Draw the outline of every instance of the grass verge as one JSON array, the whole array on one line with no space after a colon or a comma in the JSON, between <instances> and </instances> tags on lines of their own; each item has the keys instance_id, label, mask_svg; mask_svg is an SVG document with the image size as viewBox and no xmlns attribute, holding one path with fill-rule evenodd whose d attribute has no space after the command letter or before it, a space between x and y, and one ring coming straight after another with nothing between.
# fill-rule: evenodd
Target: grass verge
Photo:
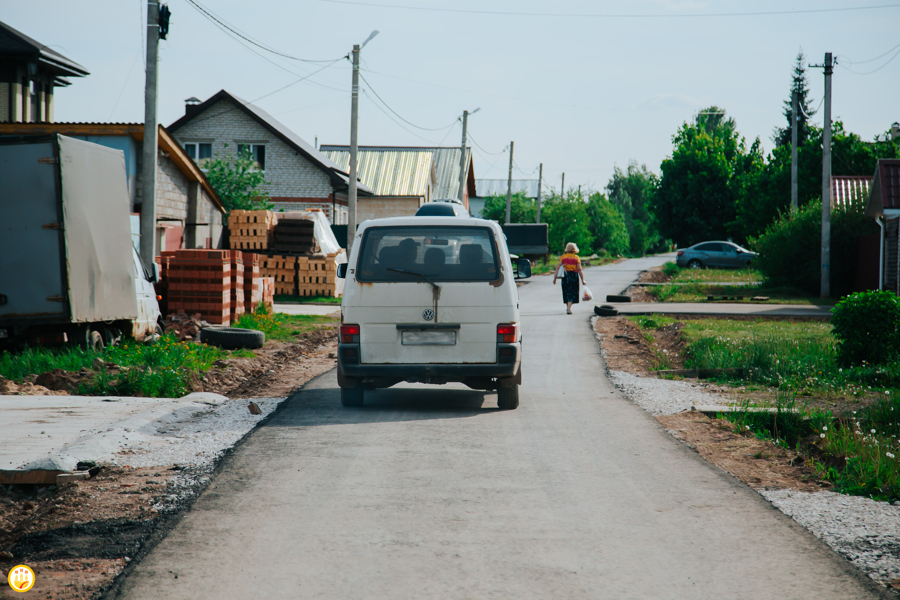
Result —
<instances>
[{"instance_id":1,"label":"grass verge","mask_svg":"<svg viewBox=\"0 0 900 600\"><path fill-rule=\"evenodd\" d=\"M251 314L246 314L239 318L233 325L235 327L255 329L265 332L267 340L289 341L296 341L298 337L302 336L329 323L335 323L335 317L315 315L290 315L282 313L272 313L257 311Z\"/></svg>"},{"instance_id":2,"label":"grass verge","mask_svg":"<svg viewBox=\"0 0 900 600\"><path fill-rule=\"evenodd\" d=\"M287 295L275 295L274 300L280 303L296 303L300 304L309 303L323 303L340 305L342 300L340 297L316 296L311 297Z\"/></svg>"}]
</instances>

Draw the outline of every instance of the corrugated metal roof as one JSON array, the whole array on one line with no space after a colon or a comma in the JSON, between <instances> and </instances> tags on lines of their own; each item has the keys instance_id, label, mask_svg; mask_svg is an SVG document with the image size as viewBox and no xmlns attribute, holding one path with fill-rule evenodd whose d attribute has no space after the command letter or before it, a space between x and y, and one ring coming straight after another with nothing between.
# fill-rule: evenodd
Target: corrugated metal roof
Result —
<instances>
[{"instance_id":1,"label":"corrugated metal roof","mask_svg":"<svg viewBox=\"0 0 900 600\"><path fill-rule=\"evenodd\" d=\"M448 198L457 198L459 189L459 169L460 147L407 147L359 146L359 152L379 152L383 153L400 152L429 152L432 156L432 164L435 175L435 181L431 199ZM343 145L322 145L319 150L324 153L335 151L343 151L349 153L349 146ZM466 149L466 165L471 164L472 156L470 147ZM346 165L349 166L349 157L348 159Z\"/></svg>"},{"instance_id":2,"label":"corrugated metal roof","mask_svg":"<svg viewBox=\"0 0 900 600\"><path fill-rule=\"evenodd\" d=\"M477 197L481 198L490 196L503 195L507 194L508 184L508 179L475 179ZM512 182L512 194L524 192L526 198L536 198L538 194L538 190L539 180L518 180L514 179Z\"/></svg>"},{"instance_id":3,"label":"corrugated metal roof","mask_svg":"<svg viewBox=\"0 0 900 600\"><path fill-rule=\"evenodd\" d=\"M428 197L428 192L433 156L431 151L423 149L397 150L373 150L365 148L358 151L358 175L361 182L379 196L415 196ZM344 172L349 171L349 150L330 150L323 146L321 152Z\"/></svg>"},{"instance_id":4,"label":"corrugated metal roof","mask_svg":"<svg viewBox=\"0 0 900 600\"><path fill-rule=\"evenodd\" d=\"M832 176L832 192L831 196L832 206L840 206L845 207L855 202L866 201L869 196L872 178L864 176Z\"/></svg>"},{"instance_id":5,"label":"corrugated metal roof","mask_svg":"<svg viewBox=\"0 0 900 600\"><path fill-rule=\"evenodd\" d=\"M878 159L866 213L867 216L881 216L885 210L900 210L900 159Z\"/></svg>"}]
</instances>

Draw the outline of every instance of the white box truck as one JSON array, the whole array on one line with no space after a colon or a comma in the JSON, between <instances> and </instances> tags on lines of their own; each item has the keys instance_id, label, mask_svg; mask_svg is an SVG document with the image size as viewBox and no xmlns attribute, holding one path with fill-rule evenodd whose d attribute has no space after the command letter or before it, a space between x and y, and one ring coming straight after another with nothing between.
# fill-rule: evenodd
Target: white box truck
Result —
<instances>
[{"instance_id":1,"label":"white box truck","mask_svg":"<svg viewBox=\"0 0 900 600\"><path fill-rule=\"evenodd\" d=\"M129 199L123 151L60 135L0 139L0 346L67 343L98 349L124 335L143 341L161 330L161 317L153 284L156 273L143 265L131 242Z\"/></svg>"}]
</instances>

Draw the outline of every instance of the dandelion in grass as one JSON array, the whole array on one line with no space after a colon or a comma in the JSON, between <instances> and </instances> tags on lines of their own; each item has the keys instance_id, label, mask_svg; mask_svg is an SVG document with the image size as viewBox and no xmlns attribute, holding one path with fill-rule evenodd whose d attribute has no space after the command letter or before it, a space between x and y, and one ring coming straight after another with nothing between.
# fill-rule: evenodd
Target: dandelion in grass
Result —
<instances>
[{"instance_id":1,"label":"dandelion in grass","mask_svg":"<svg viewBox=\"0 0 900 600\"><path fill-rule=\"evenodd\" d=\"M873 436L876 432L876 429L871 429L870 431Z\"/></svg>"},{"instance_id":2,"label":"dandelion in grass","mask_svg":"<svg viewBox=\"0 0 900 600\"><path fill-rule=\"evenodd\" d=\"M825 433L821 433L819 437L824 439L826 437Z\"/></svg>"}]
</instances>

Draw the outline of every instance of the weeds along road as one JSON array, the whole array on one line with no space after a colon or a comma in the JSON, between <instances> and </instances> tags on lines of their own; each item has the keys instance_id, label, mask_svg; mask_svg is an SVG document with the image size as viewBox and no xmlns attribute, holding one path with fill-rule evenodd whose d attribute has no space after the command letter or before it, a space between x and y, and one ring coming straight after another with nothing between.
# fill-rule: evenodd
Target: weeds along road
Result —
<instances>
[{"instance_id":1,"label":"weeds along road","mask_svg":"<svg viewBox=\"0 0 900 600\"><path fill-rule=\"evenodd\" d=\"M569 598L816 598L869 598L880 594L848 564L744 485L705 462L665 432L658 422L622 397L606 379L588 319L594 303L577 305L574 316L566 316L560 290L549 277L536 277L520 288L524 335L524 379L519 410L497 411L495 395L456 386L402 386L367 394L364 409L342 409L333 371L312 382L239 448L180 524L138 565L121 590L125 598L370 598L374 599ZM621 291L640 271L665 260L656 257L587 270L587 281L598 298Z\"/></svg>"}]
</instances>

